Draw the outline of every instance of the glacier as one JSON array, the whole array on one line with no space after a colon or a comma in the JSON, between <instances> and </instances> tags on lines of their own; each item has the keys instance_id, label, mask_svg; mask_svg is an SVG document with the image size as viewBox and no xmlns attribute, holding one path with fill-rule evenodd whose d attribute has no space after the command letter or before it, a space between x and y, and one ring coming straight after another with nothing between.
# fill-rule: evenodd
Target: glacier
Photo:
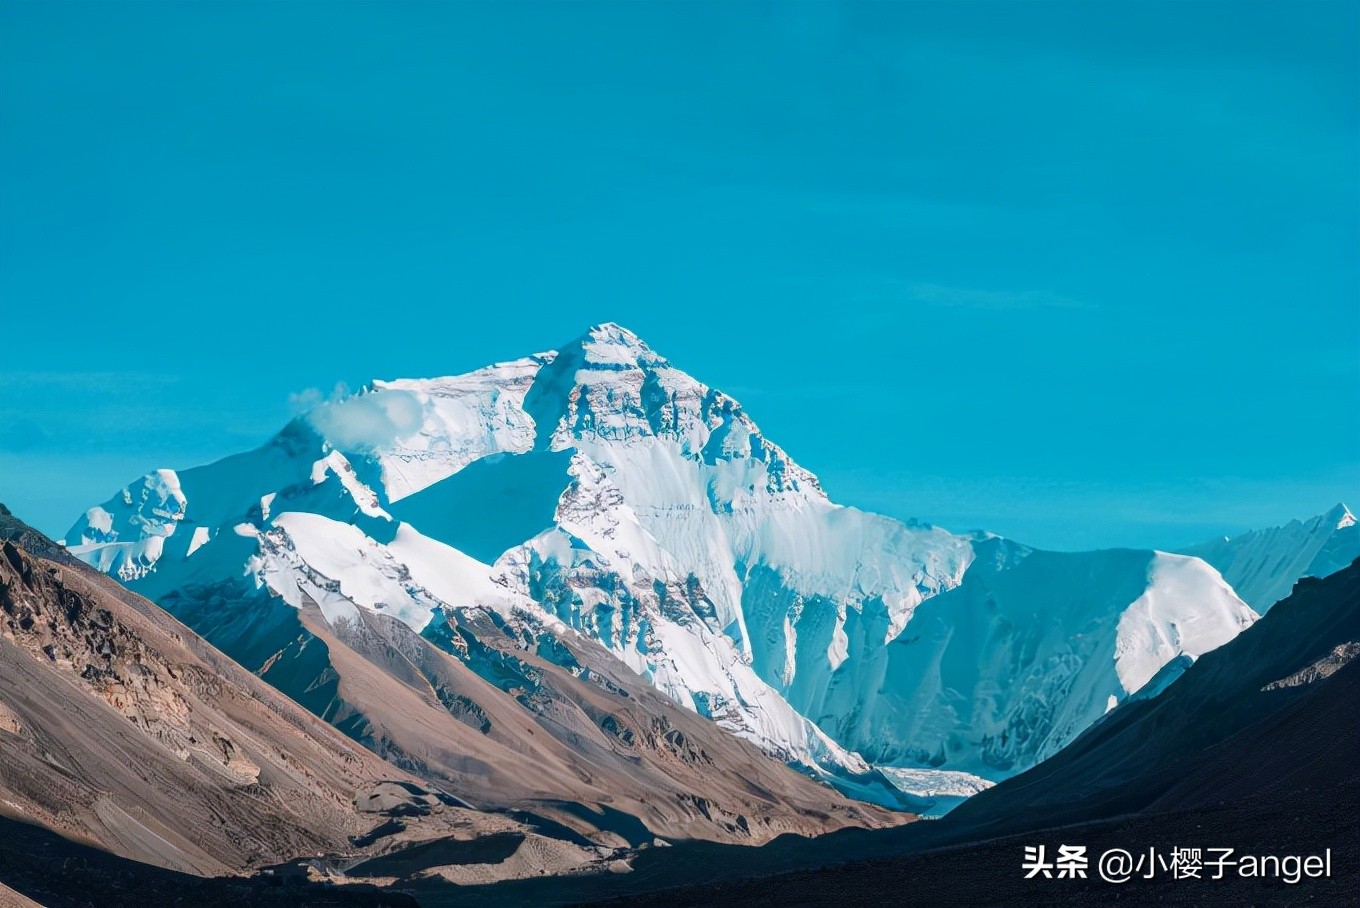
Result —
<instances>
[{"instance_id":1,"label":"glacier","mask_svg":"<svg viewBox=\"0 0 1360 908\"><path fill-rule=\"evenodd\" d=\"M64 540L76 555L154 600L237 578L294 606L313 599L330 623L351 622L359 613L388 615L419 633L463 612L490 615L544 652L563 638L602 647L666 695L782 761L828 780L857 797L929 811L942 797L951 803L1045 759L1175 661L1195 658L1229 640L1258 617L1217 570L1200 558L1147 550L1047 553L986 533L964 535L834 504L815 477L765 437L736 400L682 372L623 327L608 322L560 348L457 376L376 381L353 396L321 403L260 448L188 471L156 470L84 513Z\"/></svg>"}]
</instances>

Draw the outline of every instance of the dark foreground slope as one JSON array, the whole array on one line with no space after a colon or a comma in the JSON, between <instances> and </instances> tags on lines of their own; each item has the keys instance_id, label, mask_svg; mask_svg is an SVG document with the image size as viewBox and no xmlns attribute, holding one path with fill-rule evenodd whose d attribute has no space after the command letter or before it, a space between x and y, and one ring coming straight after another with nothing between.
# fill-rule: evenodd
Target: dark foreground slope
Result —
<instances>
[{"instance_id":1,"label":"dark foreground slope","mask_svg":"<svg viewBox=\"0 0 1360 908\"><path fill-rule=\"evenodd\" d=\"M1116 819L1070 825L836 867L628 898L623 903L645 905L713 905L952 904L1003 905L1027 903L1088 905L1101 903L1228 905L1354 904L1360 889L1360 749L1357 745L1360 664L1351 663L1297 702L1242 737L1191 757L1221 761L1221 780L1190 769L1184 782L1167 787L1169 792L1199 805L1189 810L1167 810L1159 797L1151 810ZM1098 877L1095 858L1109 849L1125 849L1137 859L1152 850L1165 857L1178 847L1217 848L1233 848L1235 855L1314 855L1331 851L1331 877L1288 884L1278 879L1245 879L1231 870L1223 879L1179 879L1163 868L1150 880L1135 878L1117 886ZM1044 845L1050 860L1060 845L1085 845L1091 858L1087 879L1024 879L1025 846ZM1023 824L1043 828L1042 815L1036 812ZM1301 757L1297 771L1281 766L1292 757ZM1268 754L1253 750L1258 746L1279 748Z\"/></svg>"},{"instance_id":2,"label":"dark foreground slope","mask_svg":"<svg viewBox=\"0 0 1360 908\"><path fill-rule=\"evenodd\" d=\"M1279 799L1284 791L1297 795L1303 811L1360 775L1360 759L1356 759L1360 706L1351 659L1360 651L1360 567L1360 563L1324 580L1308 578L1252 628L1222 648L1205 655L1159 696L1127 702L1054 758L961 806L952 820L982 835L999 835L1049 825L1079 823L1130 814L1214 809L1252 797Z\"/></svg>"},{"instance_id":3,"label":"dark foreground slope","mask_svg":"<svg viewBox=\"0 0 1360 908\"><path fill-rule=\"evenodd\" d=\"M384 892L372 886L328 886L277 877L227 877L205 878L133 861L63 838L44 828L0 817L0 904L0 908L36 904L49 908L150 908L154 906L181 906L199 908L350 908L357 906L416 908L415 899L397 892Z\"/></svg>"},{"instance_id":4,"label":"dark foreground slope","mask_svg":"<svg viewBox=\"0 0 1360 908\"><path fill-rule=\"evenodd\" d=\"M751 851L681 846L636 862L634 874L615 880L581 880L572 888L536 891L526 882L484 892L487 903L587 903L612 899L622 904L754 905L1090 903L1353 904L1360 880L1360 660L1351 661L1360 649L1360 567L1359 563L1329 578L1302 581L1291 596L1233 642L1201 658L1156 698L1129 701L1053 758L971 800L943 820L884 832L847 831L811 840L783 839ZM1331 849L1332 877L1289 884L1273 879L1172 879L1167 873L1118 885L1100 880L1093 859L1109 848L1145 853L1151 847L1166 855L1174 848L1233 848L1238 855L1308 855ZM1059 845L1085 845L1092 860L1087 879L1023 879L1024 848L1042 844L1052 856Z\"/></svg>"}]
</instances>

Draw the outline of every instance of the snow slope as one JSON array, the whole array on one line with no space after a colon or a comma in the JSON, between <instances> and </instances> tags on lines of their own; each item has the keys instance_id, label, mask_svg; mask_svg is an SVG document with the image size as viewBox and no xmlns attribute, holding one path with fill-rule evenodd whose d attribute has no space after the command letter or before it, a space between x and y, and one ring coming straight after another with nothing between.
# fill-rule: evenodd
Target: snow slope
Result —
<instances>
[{"instance_id":1,"label":"snow slope","mask_svg":"<svg viewBox=\"0 0 1360 908\"><path fill-rule=\"evenodd\" d=\"M1185 554L1201 558L1217 568L1238 594L1259 613L1265 613L1273 604L1289 595L1295 583L1304 576L1323 578L1346 567L1360 555L1360 530L1355 517L1343 503L1307 521L1294 520L1285 525L1209 541L1184 550Z\"/></svg>"},{"instance_id":2,"label":"snow slope","mask_svg":"<svg viewBox=\"0 0 1360 908\"><path fill-rule=\"evenodd\" d=\"M211 581L242 577L293 605L314 599L332 624L380 613L424 632L439 615L493 614L544 653L554 640L587 640L604 648L668 696L785 762L828 777L858 795L900 804L900 790L871 765L898 769L897 780L958 771L991 781L1019 771L1057 749L1173 659L1195 656L1228 640L1256 617L1209 566L1196 559L1146 552L1044 553L987 535L965 536L835 505L816 480L762 435L737 401L678 370L629 331L606 323L559 349L453 377L379 382L356 396L322 405L260 449L195 470L153 473L84 515L66 538L77 555L155 598Z\"/></svg>"},{"instance_id":3,"label":"snow slope","mask_svg":"<svg viewBox=\"0 0 1360 908\"><path fill-rule=\"evenodd\" d=\"M921 604L902 635L880 649L857 652L813 699L794 697L793 705L819 720L832 735L877 765L958 770L996 781L1051 756L1115 704L1141 688L1162 665L1183 654L1193 658L1231 639L1256 618L1210 567L1193 558L1125 549L1083 554L1035 551L995 537L976 543L977 558L960 585Z\"/></svg>"}]
</instances>

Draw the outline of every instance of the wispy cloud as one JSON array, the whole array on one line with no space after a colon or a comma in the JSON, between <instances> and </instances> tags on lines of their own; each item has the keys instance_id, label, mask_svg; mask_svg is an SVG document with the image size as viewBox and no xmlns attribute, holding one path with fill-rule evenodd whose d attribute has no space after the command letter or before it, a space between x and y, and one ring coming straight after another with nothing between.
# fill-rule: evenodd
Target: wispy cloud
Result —
<instances>
[{"instance_id":1,"label":"wispy cloud","mask_svg":"<svg viewBox=\"0 0 1360 908\"><path fill-rule=\"evenodd\" d=\"M294 411L306 417L317 431L340 448L364 450L383 447L419 431L423 420L422 403L412 392L396 389L387 389L351 395L344 384L339 384L329 396L314 388L289 396Z\"/></svg>"}]
</instances>

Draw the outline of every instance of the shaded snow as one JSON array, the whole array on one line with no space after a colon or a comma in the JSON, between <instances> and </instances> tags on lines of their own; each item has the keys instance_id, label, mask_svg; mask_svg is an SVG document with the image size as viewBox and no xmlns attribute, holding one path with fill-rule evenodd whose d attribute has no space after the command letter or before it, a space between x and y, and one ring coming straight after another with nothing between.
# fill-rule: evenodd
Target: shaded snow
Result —
<instances>
[{"instance_id":1,"label":"shaded snow","mask_svg":"<svg viewBox=\"0 0 1360 908\"><path fill-rule=\"evenodd\" d=\"M1236 592L1259 613L1264 614L1276 602L1288 596L1297 581L1304 576L1325 577L1347 566L1360 555L1360 529L1353 514L1343 503L1307 521L1295 520L1285 525L1213 540L1185 549L1182 553L1199 557L1216 567Z\"/></svg>"}]
</instances>

